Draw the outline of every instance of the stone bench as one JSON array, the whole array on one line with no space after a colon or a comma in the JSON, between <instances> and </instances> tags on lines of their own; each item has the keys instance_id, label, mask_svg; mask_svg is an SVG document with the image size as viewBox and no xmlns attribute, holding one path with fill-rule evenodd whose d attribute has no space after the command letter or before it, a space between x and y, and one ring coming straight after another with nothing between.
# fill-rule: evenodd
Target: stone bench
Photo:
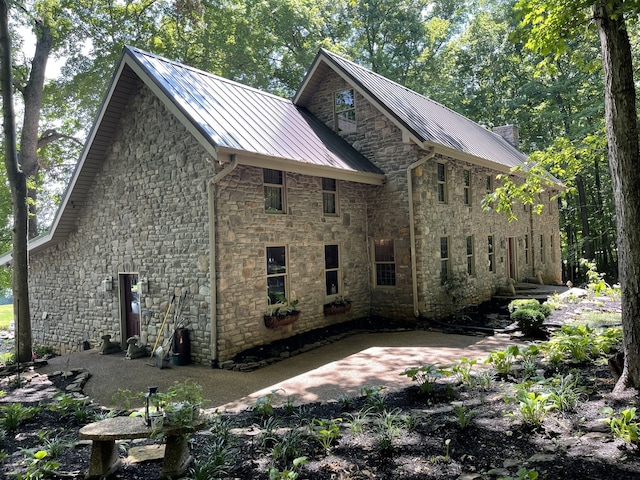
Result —
<instances>
[{"instance_id":1,"label":"stone bench","mask_svg":"<svg viewBox=\"0 0 640 480\"><path fill-rule=\"evenodd\" d=\"M92 440L92 445L89 469L86 476L87 479L98 479L105 478L117 471L121 464L116 445L116 440L151 438L152 428L146 425L143 417L113 417L89 424L81 428L79 432L80 439ZM166 436L166 441L161 478L166 479L178 478L185 472L192 459L188 449L188 434L200 430L206 425L203 420L202 423L194 425L188 428L180 427L164 427L161 431L152 431Z\"/></svg>"}]
</instances>

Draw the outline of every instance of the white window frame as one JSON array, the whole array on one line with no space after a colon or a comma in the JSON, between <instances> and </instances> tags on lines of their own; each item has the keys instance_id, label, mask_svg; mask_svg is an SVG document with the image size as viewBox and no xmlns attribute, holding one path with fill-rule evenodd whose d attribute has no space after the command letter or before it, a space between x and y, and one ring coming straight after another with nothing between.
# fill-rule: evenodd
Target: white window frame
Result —
<instances>
[{"instance_id":1,"label":"white window frame","mask_svg":"<svg viewBox=\"0 0 640 480\"><path fill-rule=\"evenodd\" d=\"M278 278L282 278L282 295L289 300L288 294L289 296L289 250L287 245L277 245L267 245L265 248L266 283L267 296L269 299L269 305L277 305L282 303L276 297L276 293L271 293L269 282L269 279ZM275 263L269 259L273 258L270 254L270 249L275 249L280 248L284 249L284 272L276 272L270 271L270 263Z\"/></svg>"},{"instance_id":2,"label":"white window frame","mask_svg":"<svg viewBox=\"0 0 640 480\"><path fill-rule=\"evenodd\" d=\"M466 237L466 248L467 270L468 276L475 277L476 273L475 264L475 258L474 251L475 253L474 236L472 235Z\"/></svg>"},{"instance_id":3,"label":"white window frame","mask_svg":"<svg viewBox=\"0 0 640 480\"><path fill-rule=\"evenodd\" d=\"M286 174L284 171L272 169L263 168L263 186L265 206L264 204L265 213L272 214L284 214L286 211ZM279 190L281 209L274 209L268 208L268 200L270 197L269 192L274 192ZM281 183L271 183L267 177L268 172L279 172L281 177Z\"/></svg>"},{"instance_id":4,"label":"white window frame","mask_svg":"<svg viewBox=\"0 0 640 480\"><path fill-rule=\"evenodd\" d=\"M338 184L338 180L329 178L321 177L321 184L323 216L339 216L339 209ZM333 202L334 212L327 212L328 199L332 197L333 198ZM334 189L332 190L326 188L325 181L330 181L334 182Z\"/></svg>"},{"instance_id":5,"label":"white window frame","mask_svg":"<svg viewBox=\"0 0 640 480\"><path fill-rule=\"evenodd\" d=\"M440 204L448 204L447 178L447 173L446 164L439 162L436 165L437 192L437 199Z\"/></svg>"},{"instance_id":6,"label":"white window frame","mask_svg":"<svg viewBox=\"0 0 640 480\"><path fill-rule=\"evenodd\" d=\"M333 98L334 118L334 124L336 133L344 135L355 133L357 128L356 119L356 107L355 90L352 88L346 88L334 92ZM348 103L344 100L349 94L351 98L351 103Z\"/></svg>"},{"instance_id":7,"label":"white window frame","mask_svg":"<svg viewBox=\"0 0 640 480\"><path fill-rule=\"evenodd\" d=\"M442 285L444 285L450 277L450 266L451 244L449 236L441 236L440 239L440 280ZM443 251L443 245L447 249Z\"/></svg>"},{"instance_id":8,"label":"white window frame","mask_svg":"<svg viewBox=\"0 0 640 480\"><path fill-rule=\"evenodd\" d=\"M397 277L395 245L395 240L392 238L379 238L373 240L373 260L374 264L373 273L373 283L375 287L384 288L395 288L397 285ZM386 258L378 259L378 242L391 242L391 259ZM389 283L379 283L379 280L384 277L389 278L393 281ZM384 271L379 271L379 267Z\"/></svg>"},{"instance_id":9,"label":"white window frame","mask_svg":"<svg viewBox=\"0 0 640 480\"><path fill-rule=\"evenodd\" d=\"M488 257L489 263L488 268L489 272L496 273L495 254L495 235L488 235L487 239L487 243Z\"/></svg>"}]
</instances>

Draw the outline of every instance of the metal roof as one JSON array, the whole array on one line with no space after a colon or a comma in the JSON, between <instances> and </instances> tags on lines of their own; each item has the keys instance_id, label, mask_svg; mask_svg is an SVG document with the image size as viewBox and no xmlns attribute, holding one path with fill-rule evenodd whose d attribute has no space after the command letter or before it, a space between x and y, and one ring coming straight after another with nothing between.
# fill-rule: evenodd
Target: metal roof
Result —
<instances>
[{"instance_id":1,"label":"metal roof","mask_svg":"<svg viewBox=\"0 0 640 480\"><path fill-rule=\"evenodd\" d=\"M210 142L216 146L273 157L283 158L313 165L337 168L343 170L382 174L381 170L305 110L294 105L291 101L131 47L126 47L125 54L131 57Z\"/></svg>"},{"instance_id":2,"label":"metal roof","mask_svg":"<svg viewBox=\"0 0 640 480\"><path fill-rule=\"evenodd\" d=\"M444 147L503 166L509 169L524 163L528 157L503 138L448 108L422 95L352 62L334 53L321 49L312 67L293 101L303 106L313 91L313 87L325 75L323 63L339 73L364 96L411 134L420 143Z\"/></svg>"}]
</instances>

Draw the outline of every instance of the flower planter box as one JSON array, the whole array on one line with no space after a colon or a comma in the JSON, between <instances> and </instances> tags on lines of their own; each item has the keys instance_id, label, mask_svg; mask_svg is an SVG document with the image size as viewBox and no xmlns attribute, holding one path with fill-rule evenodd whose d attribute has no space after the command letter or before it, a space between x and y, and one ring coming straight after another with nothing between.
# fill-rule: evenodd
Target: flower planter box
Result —
<instances>
[{"instance_id":1,"label":"flower planter box","mask_svg":"<svg viewBox=\"0 0 640 480\"><path fill-rule=\"evenodd\" d=\"M327 316L341 314L346 312L351 309L351 302L346 303L338 304L333 303L325 304L324 307L324 315Z\"/></svg>"},{"instance_id":2,"label":"flower planter box","mask_svg":"<svg viewBox=\"0 0 640 480\"><path fill-rule=\"evenodd\" d=\"M264 322L266 327L271 329L291 324L295 322L299 319L300 315L300 311L296 311L283 315L278 315L272 316L264 315Z\"/></svg>"}]
</instances>

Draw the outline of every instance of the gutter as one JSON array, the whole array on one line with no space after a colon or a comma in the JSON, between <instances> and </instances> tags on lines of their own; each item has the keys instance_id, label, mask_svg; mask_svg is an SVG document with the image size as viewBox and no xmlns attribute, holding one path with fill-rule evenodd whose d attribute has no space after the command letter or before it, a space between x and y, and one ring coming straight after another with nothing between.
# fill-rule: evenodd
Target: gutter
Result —
<instances>
[{"instance_id":1,"label":"gutter","mask_svg":"<svg viewBox=\"0 0 640 480\"><path fill-rule=\"evenodd\" d=\"M414 315L417 319L420 315L419 310L418 299L417 266L415 238L414 203L413 198L412 175L413 170L435 157L435 147L430 147L426 155L412 164L407 169L407 177L409 208L410 245L412 278L412 289Z\"/></svg>"},{"instance_id":2,"label":"gutter","mask_svg":"<svg viewBox=\"0 0 640 480\"><path fill-rule=\"evenodd\" d=\"M211 366L214 367L218 359L218 353L217 344L218 336L217 313L217 280L216 257L216 216L215 199L216 185L238 166L236 155L232 155L230 164L223 169L209 180L208 187L209 235L210 241L209 245L210 267L210 296L211 340Z\"/></svg>"}]
</instances>

